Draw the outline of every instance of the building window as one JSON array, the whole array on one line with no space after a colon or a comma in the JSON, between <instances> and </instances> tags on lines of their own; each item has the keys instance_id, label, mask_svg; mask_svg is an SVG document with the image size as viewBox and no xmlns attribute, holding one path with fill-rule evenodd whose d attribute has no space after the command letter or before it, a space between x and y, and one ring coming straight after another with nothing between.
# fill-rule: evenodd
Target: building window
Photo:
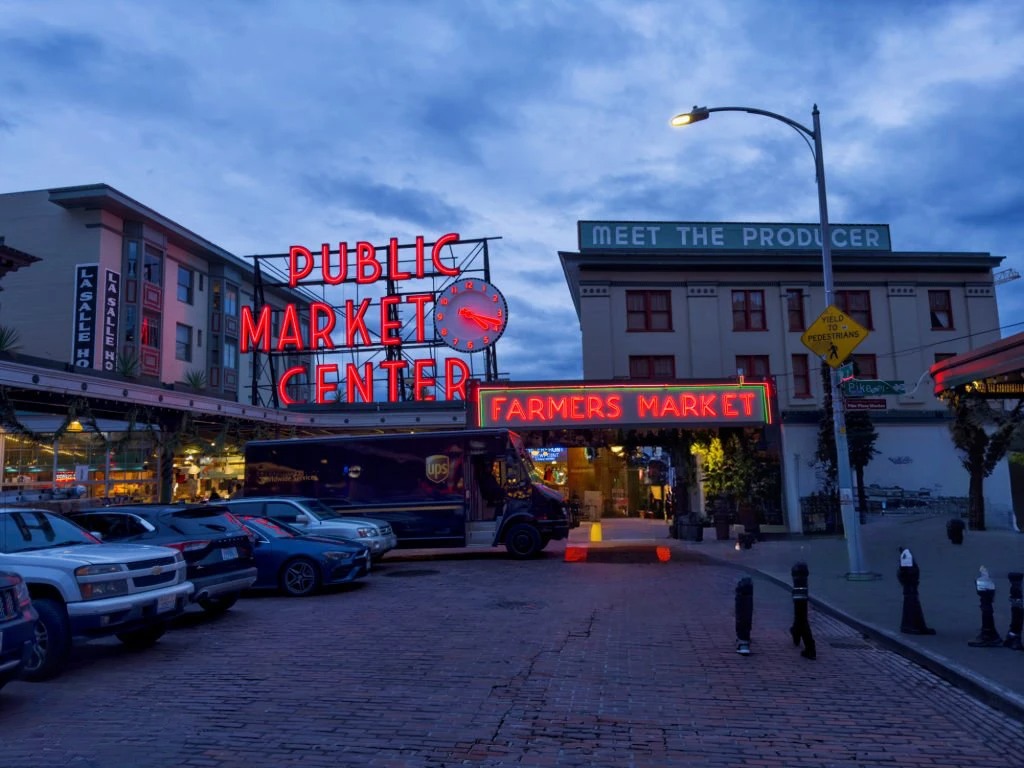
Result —
<instances>
[{"instance_id":1,"label":"building window","mask_svg":"<svg viewBox=\"0 0 1024 768\"><path fill-rule=\"evenodd\" d=\"M764 300L764 290L733 290L732 297L733 331L762 331L766 330Z\"/></svg>"},{"instance_id":2,"label":"building window","mask_svg":"<svg viewBox=\"0 0 1024 768\"><path fill-rule=\"evenodd\" d=\"M747 377L767 378L769 375L769 356L765 355L743 355L741 356L736 356L736 374Z\"/></svg>"},{"instance_id":3,"label":"building window","mask_svg":"<svg viewBox=\"0 0 1024 768\"><path fill-rule=\"evenodd\" d=\"M127 259L127 276L130 278L137 278L138 253L139 241L132 240L126 241Z\"/></svg>"},{"instance_id":4,"label":"building window","mask_svg":"<svg viewBox=\"0 0 1024 768\"><path fill-rule=\"evenodd\" d=\"M626 291L627 313L627 331L672 331L670 291Z\"/></svg>"},{"instance_id":5,"label":"building window","mask_svg":"<svg viewBox=\"0 0 1024 768\"><path fill-rule=\"evenodd\" d=\"M658 355L654 356L629 356L630 378L646 380L675 380L675 357L670 355L664 356Z\"/></svg>"},{"instance_id":6,"label":"building window","mask_svg":"<svg viewBox=\"0 0 1024 768\"><path fill-rule=\"evenodd\" d=\"M238 289L232 286L226 286L224 296L224 312L226 317L236 317L238 313L239 296Z\"/></svg>"},{"instance_id":7,"label":"building window","mask_svg":"<svg viewBox=\"0 0 1024 768\"><path fill-rule=\"evenodd\" d=\"M213 311L220 311L222 303L221 298L221 285L220 281L211 281L211 304Z\"/></svg>"},{"instance_id":8,"label":"building window","mask_svg":"<svg viewBox=\"0 0 1024 768\"><path fill-rule=\"evenodd\" d=\"M162 265L163 253L159 249L146 244L144 254L143 277L145 281L158 286L162 285Z\"/></svg>"},{"instance_id":9,"label":"building window","mask_svg":"<svg viewBox=\"0 0 1024 768\"><path fill-rule=\"evenodd\" d=\"M125 305L125 340L132 343L135 339L137 319L137 310L135 306L129 305Z\"/></svg>"},{"instance_id":10,"label":"building window","mask_svg":"<svg viewBox=\"0 0 1024 768\"><path fill-rule=\"evenodd\" d=\"M804 293L802 289L786 289L786 301L788 320L788 330L791 332L801 332L806 330L804 311Z\"/></svg>"},{"instance_id":11,"label":"building window","mask_svg":"<svg viewBox=\"0 0 1024 768\"><path fill-rule=\"evenodd\" d=\"M956 353L934 353L934 362L938 363L956 356Z\"/></svg>"},{"instance_id":12,"label":"building window","mask_svg":"<svg viewBox=\"0 0 1024 768\"><path fill-rule=\"evenodd\" d=\"M190 305L194 303L193 296L194 272L182 266L178 266L177 296L179 301Z\"/></svg>"},{"instance_id":13,"label":"building window","mask_svg":"<svg viewBox=\"0 0 1024 768\"><path fill-rule=\"evenodd\" d=\"M793 398L812 398L811 388L809 362L808 355L804 354L793 354L792 359L793 383Z\"/></svg>"},{"instance_id":14,"label":"building window","mask_svg":"<svg viewBox=\"0 0 1024 768\"><path fill-rule=\"evenodd\" d=\"M143 315L140 336L141 344L152 349L158 349L160 332L159 319L157 315L150 313L144 313Z\"/></svg>"},{"instance_id":15,"label":"building window","mask_svg":"<svg viewBox=\"0 0 1024 768\"><path fill-rule=\"evenodd\" d=\"M861 290L852 290L848 291L835 291L835 306L867 330L873 329L869 291Z\"/></svg>"},{"instance_id":16,"label":"building window","mask_svg":"<svg viewBox=\"0 0 1024 768\"><path fill-rule=\"evenodd\" d=\"M951 303L951 294L949 290L929 290L928 293L930 317L932 330L954 330Z\"/></svg>"},{"instance_id":17,"label":"building window","mask_svg":"<svg viewBox=\"0 0 1024 768\"><path fill-rule=\"evenodd\" d=\"M176 359L188 362L192 361L192 333L193 329L189 326L181 324L176 324Z\"/></svg>"},{"instance_id":18,"label":"building window","mask_svg":"<svg viewBox=\"0 0 1024 768\"><path fill-rule=\"evenodd\" d=\"M862 355L852 355L852 359L854 364L855 376L861 379L878 380L877 365L877 357L873 354L864 354Z\"/></svg>"},{"instance_id":19,"label":"building window","mask_svg":"<svg viewBox=\"0 0 1024 768\"><path fill-rule=\"evenodd\" d=\"M237 344L232 341L224 341L223 356L222 362L223 368L232 370L237 368L238 356Z\"/></svg>"}]
</instances>

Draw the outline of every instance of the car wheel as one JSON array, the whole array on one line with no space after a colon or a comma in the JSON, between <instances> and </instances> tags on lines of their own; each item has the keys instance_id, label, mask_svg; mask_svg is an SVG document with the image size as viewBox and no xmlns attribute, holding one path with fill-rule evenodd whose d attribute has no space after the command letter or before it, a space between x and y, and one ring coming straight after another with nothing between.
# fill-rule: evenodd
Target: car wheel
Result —
<instances>
[{"instance_id":1,"label":"car wheel","mask_svg":"<svg viewBox=\"0 0 1024 768\"><path fill-rule=\"evenodd\" d=\"M239 598L239 594L233 594L224 596L201 598L198 602L202 609L207 612L214 615L223 614L233 606Z\"/></svg>"},{"instance_id":2,"label":"car wheel","mask_svg":"<svg viewBox=\"0 0 1024 768\"><path fill-rule=\"evenodd\" d=\"M542 548L541 536L534 526L523 522L512 527L506 534L505 543L507 551L516 559L526 559L531 558L538 554Z\"/></svg>"},{"instance_id":3,"label":"car wheel","mask_svg":"<svg viewBox=\"0 0 1024 768\"><path fill-rule=\"evenodd\" d=\"M127 647L134 650L139 650L148 648L154 645L166 633L166 625L162 622L156 624L135 630L117 633L116 637Z\"/></svg>"},{"instance_id":4,"label":"car wheel","mask_svg":"<svg viewBox=\"0 0 1024 768\"><path fill-rule=\"evenodd\" d=\"M301 597L311 595L319 589L320 583L319 570L315 562L307 558L296 558L286 563L282 570L280 578L280 589L289 596Z\"/></svg>"},{"instance_id":5,"label":"car wheel","mask_svg":"<svg viewBox=\"0 0 1024 768\"><path fill-rule=\"evenodd\" d=\"M71 650L70 624L65 607L60 601L45 598L32 600L39 617L34 629L33 646L22 675L24 679L32 681L45 680L58 674L67 661Z\"/></svg>"}]
</instances>

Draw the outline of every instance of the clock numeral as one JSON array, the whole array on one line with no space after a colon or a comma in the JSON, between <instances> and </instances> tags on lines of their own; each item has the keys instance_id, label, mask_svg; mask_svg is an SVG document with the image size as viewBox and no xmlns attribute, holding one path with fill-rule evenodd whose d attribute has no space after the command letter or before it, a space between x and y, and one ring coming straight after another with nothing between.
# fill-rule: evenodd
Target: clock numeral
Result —
<instances>
[{"instance_id":1,"label":"clock numeral","mask_svg":"<svg viewBox=\"0 0 1024 768\"><path fill-rule=\"evenodd\" d=\"M457 337L455 337L452 342L452 344L457 346L459 343L459 338Z\"/></svg>"},{"instance_id":2,"label":"clock numeral","mask_svg":"<svg viewBox=\"0 0 1024 768\"><path fill-rule=\"evenodd\" d=\"M467 344L467 349L473 349L474 347L474 342L472 341L468 341Z\"/></svg>"},{"instance_id":3,"label":"clock numeral","mask_svg":"<svg viewBox=\"0 0 1024 768\"><path fill-rule=\"evenodd\" d=\"M492 296L492 301L493 303L497 303L499 300L497 295L496 294Z\"/></svg>"},{"instance_id":4,"label":"clock numeral","mask_svg":"<svg viewBox=\"0 0 1024 768\"><path fill-rule=\"evenodd\" d=\"M452 285L450 289L450 293L453 294L458 294L459 290L458 286L456 285Z\"/></svg>"},{"instance_id":5,"label":"clock numeral","mask_svg":"<svg viewBox=\"0 0 1024 768\"><path fill-rule=\"evenodd\" d=\"M498 308L497 315L499 318L503 317L503 312L500 308L499 310Z\"/></svg>"},{"instance_id":6,"label":"clock numeral","mask_svg":"<svg viewBox=\"0 0 1024 768\"><path fill-rule=\"evenodd\" d=\"M438 312L435 317L436 321L440 322L444 320L444 313L440 312Z\"/></svg>"},{"instance_id":7,"label":"clock numeral","mask_svg":"<svg viewBox=\"0 0 1024 768\"><path fill-rule=\"evenodd\" d=\"M467 281L466 286L467 290L473 290L475 284L471 281Z\"/></svg>"},{"instance_id":8,"label":"clock numeral","mask_svg":"<svg viewBox=\"0 0 1024 768\"><path fill-rule=\"evenodd\" d=\"M449 332L447 328L443 328L440 332L442 337L446 337L447 336Z\"/></svg>"},{"instance_id":9,"label":"clock numeral","mask_svg":"<svg viewBox=\"0 0 1024 768\"><path fill-rule=\"evenodd\" d=\"M485 335L482 340L482 343L486 345L490 344L490 337Z\"/></svg>"},{"instance_id":10,"label":"clock numeral","mask_svg":"<svg viewBox=\"0 0 1024 768\"><path fill-rule=\"evenodd\" d=\"M442 297L440 300L440 304L444 306L448 305L449 301L447 297Z\"/></svg>"}]
</instances>

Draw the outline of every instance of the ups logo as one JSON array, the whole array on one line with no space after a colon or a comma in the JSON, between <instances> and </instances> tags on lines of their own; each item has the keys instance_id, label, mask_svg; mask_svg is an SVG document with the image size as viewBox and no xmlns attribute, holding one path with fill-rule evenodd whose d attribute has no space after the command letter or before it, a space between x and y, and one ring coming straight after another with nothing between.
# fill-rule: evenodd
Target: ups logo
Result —
<instances>
[{"instance_id":1,"label":"ups logo","mask_svg":"<svg viewBox=\"0 0 1024 768\"><path fill-rule=\"evenodd\" d=\"M450 463L448 455L431 455L426 458L426 476L431 481L439 484L448 479L450 471Z\"/></svg>"}]
</instances>

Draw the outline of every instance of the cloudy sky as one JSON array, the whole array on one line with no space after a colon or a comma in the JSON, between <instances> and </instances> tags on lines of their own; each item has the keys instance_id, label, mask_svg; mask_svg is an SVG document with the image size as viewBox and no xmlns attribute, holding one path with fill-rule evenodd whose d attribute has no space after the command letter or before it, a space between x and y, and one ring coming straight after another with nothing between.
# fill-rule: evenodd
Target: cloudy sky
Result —
<instances>
[{"instance_id":1,"label":"cloudy sky","mask_svg":"<svg viewBox=\"0 0 1024 768\"><path fill-rule=\"evenodd\" d=\"M454 230L466 238L501 237L492 248L492 275L510 304L510 327L499 346L499 366L516 379L573 378L581 372L578 326L556 253L576 248L576 221L584 219L817 222L812 155L795 132L774 120L727 112L686 130L671 129L669 117L695 105L760 107L810 125L812 105L820 106L831 220L846 223L889 223L895 250L987 250L1024 273L1024 3L925 0L492 0L173 0L0 0L0 192L105 182L237 255L283 252L293 243L429 238ZM1023 279L999 287L1001 321L1007 334L1024 329Z\"/></svg>"}]
</instances>

